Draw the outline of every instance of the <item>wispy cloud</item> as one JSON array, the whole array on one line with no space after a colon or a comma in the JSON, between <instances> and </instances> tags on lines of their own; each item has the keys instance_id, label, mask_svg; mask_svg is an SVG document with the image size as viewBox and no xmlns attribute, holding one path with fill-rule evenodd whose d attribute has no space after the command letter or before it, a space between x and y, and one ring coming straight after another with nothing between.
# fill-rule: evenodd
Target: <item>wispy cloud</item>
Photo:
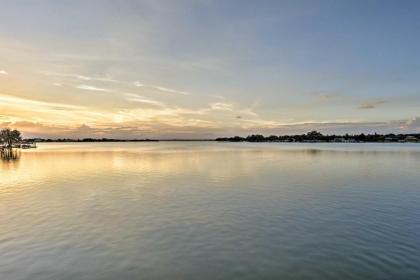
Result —
<instances>
[{"instance_id":1,"label":"wispy cloud","mask_svg":"<svg viewBox=\"0 0 420 280\"><path fill-rule=\"evenodd\" d=\"M73 78L85 81L94 81L107 82L125 84L130 85L130 83L123 81L117 80L110 77L95 77L77 74L67 73L61 73L45 71L41 71L42 74L49 76L66 77ZM190 95L190 93L185 91L182 91L165 87L157 85L154 85L144 84L138 81L136 81L131 84L137 87L145 87L155 89L162 92L177 94L184 95Z\"/></svg>"},{"instance_id":2,"label":"wispy cloud","mask_svg":"<svg viewBox=\"0 0 420 280\"><path fill-rule=\"evenodd\" d=\"M12 105L26 105L39 106L58 109L83 109L86 107L81 106L73 105L58 103L41 101L29 99L6 95L0 95L0 104L2 103Z\"/></svg>"},{"instance_id":3,"label":"wispy cloud","mask_svg":"<svg viewBox=\"0 0 420 280\"><path fill-rule=\"evenodd\" d=\"M213 110L228 111L233 111L234 109L233 105L228 103L218 102L210 104L210 108Z\"/></svg>"},{"instance_id":4,"label":"wispy cloud","mask_svg":"<svg viewBox=\"0 0 420 280\"><path fill-rule=\"evenodd\" d=\"M92 80L92 78L87 76L77 74L65 73L61 73L46 71L41 71L39 72L47 76L67 77L74 78L81 80L83 80L87 81Z\"/></svg>"},{"instance_id":5,"label":"wispy cloud","mask_svg":"<svg viewBox=\"0 0 420 280\"><path fill-rule=\"evenodd\" d=\"M110 77L96 77L77 74L71 73L64 73L45 71L40 71L43 75L59 77L76 79L84 81L92 81L107 82L116 83L120 84L133 85L137 87L144 87L154 89L162 92L174 94L185 95L190 95L190 93L185 91L178 90L158 85L143 84L139 81L134 81L136 82L131 83L124 81L114 79ZM92 90L96 89L81 88L81 89Z\"/></svg>"},{"instance_id":6,"label":"wispy cloud","mask_svg":"<svg viewBox=\"0 0 420 280\"><path fill-rule=\"evenodd\" d=\"M242 108L239 112L242 114L248 115L251 116L256 117L260 116L255 112L256 107L259 105L260 101L258 100L254 102L250 107L243 109Z\"/></svg>"},{"instance_id":7,"label":"wispy cloud","mask_svg":"<svg viewBox=\"0 0 420 280\"><path fill-rule=\"evenodd\" d=\"M143 87L146 86L142 83L138 81L135 81L133 84L134 86L139 87Z\"/></svg>"},{"instance_id":8,"label":"wispy cloud","mask_svg":"<svg viewBox=\"0 0 420 280\"><path fill-rule=\"evenodd\" d=\"M137 94L129 93L124 93L126 100L130 102L136 102L141 103L148 104L160 107L164 107L165 105L164 103L154 100L146 98L146 97Z\"/></svg>"},{"instance_id":9,"label":"wispy cloud","mask_svg":"<svg viewBox=\"0 0 420 280\"><path fill-rule=\"evenodd\" d=\"M406 122L404 127L409 128L415 128L420 129L420 117L415 117L410 119Z\"/></svg>"},{"instance_id":10,"label":"wispy cloud","mask_svg":"<svg viewBox=\"0 0 420 280\"><path fill-rule=\"evenodd\" d=\"M98 91L107 92L109 91L109 89L101 88L93 86L87 85L79 85L75 87L82 90L94 91Z\"/></svg>"},{"instance_id":11,"label":"wispy cloud","mask_svg":"<svg viewBox=\"0 0 420 280\"><path fill-rule=\"evenodd\" d=\"M220 100L225 100L227 99L223 96L219 95L210 95L213 97Z\"/></svg>"},{"instance_id":12,"label":"wispy cloud","mask_svg":"<svg viewBox=\"0 0 420 280\"><path fill-rule=\"evenodd\" d=\"M361 104L360 103L359 109L373 109L387 102L384 100L376 100L378 101L373 101L365 102Z\"/></svg>"},{"instance_id":13,"label":"wispy cloud","mask_svg":"<svg viewBox=\"0 0 420 280\"><path fill-rule=\"evenodd\" d=\"M145 87L155 89L162 92L177 94L184 95L190 95L190 93L189 92L177 90L161 86L156 85L152 85L144 84L138 81L134 81L136 82L133 82L133 85L137 87Z\"/></svg>"},{"instance_id":14,"label":"wispy cloud","mask_svg":"<svg viewBox=\"0 0 420 280\"><path fill-rule=\"evenodd\" d=\"M165 92L178 94L185 95L190 95L190 93L183 91L176 90L172 89L159 86L155 86L153 87L161 91Z\"/></svg>"},{"instance_id":15,"label":"wispy cloud","mask_svg":"<svg viewBox=\"0 0 420 280\"><path fill-rule=\"evenodd\" d=\"M0 70L0 74L3 75L8 75L8 72L4 70Z\"/></svg>"},{"instance_id":16,"label":"wispy cloud","mask_svg":"<svg viewBox=\"0 0 420 280\"><path fill-rule=\"evenodd\" d=\"M63 77L72 78L85 81L97 81L108 82L119 83L122 82L117 80L110 78L112 77L95 77L77 74L69 73L62 73L46 71L40 71L40 73L45 74L43 75L50 76Z\"/></svg>"}]
</instances>

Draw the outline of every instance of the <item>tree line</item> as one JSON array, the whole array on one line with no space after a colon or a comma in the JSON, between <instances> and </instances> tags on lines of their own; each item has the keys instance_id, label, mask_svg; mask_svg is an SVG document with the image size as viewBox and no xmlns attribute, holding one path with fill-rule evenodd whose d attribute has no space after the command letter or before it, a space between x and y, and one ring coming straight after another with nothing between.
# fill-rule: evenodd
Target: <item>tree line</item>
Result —
<instances>
[{"instance_id":1,"label":"tree line","mask_svg":"<svg viewBox=\"0 0 420 280\"><path fill-rule=\"evenodd\" d=\"M274 135L266 136L259 134L254 134L243 137L239 136L215 138L216 141L243 142L420 142L420 134L363 134L365 133L349 135L351 134L339 135L325 135L315 130L305 134L287 135ZM145 139L127 139L94 138L72 139L68 138L50 139L35 138L23 140L20 131L7 128L0 131L0 143L5 148L11 148L15 145L26 141L27 142L132 142L155 141L159 140Z\"/></svg>"},{"instance_id":2,"label":"tree line","mask_svg":"<svg viewBox=\"0 0 420 280\"><path fill-rule=\"evenodd\" d=\"M279 135L281 136L274 135L266 136L259 134L255 134L249 135L245 137L236 136L232 137L225 137L217 138L216 141L243 142L404 142L408 141L413 142L420 141L420 134L363 134L365 133L349 135L351 134L339 135L325 135L317 131L312 131L305 134L287 135Z\"/></svg>"}]
</instances>

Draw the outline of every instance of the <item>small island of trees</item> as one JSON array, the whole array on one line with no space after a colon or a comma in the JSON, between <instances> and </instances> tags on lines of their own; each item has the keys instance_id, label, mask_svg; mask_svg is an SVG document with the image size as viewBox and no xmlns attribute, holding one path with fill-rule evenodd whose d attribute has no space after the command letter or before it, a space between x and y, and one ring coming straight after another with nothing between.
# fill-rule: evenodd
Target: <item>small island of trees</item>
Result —
<instances>
[{"instance_id":1,"label":"small island of trees","mask_svg":"<svg viewBox=\"0 0 420 280\"><path fill-rule=\"evenodd\" d=\"M22 139L22 136L20 131L7 128L0 130L0 153L2 159L14 159L18 157L17 149L21 149L36 148L36 144L30 141Z\"/></svg>"}]
</instances>

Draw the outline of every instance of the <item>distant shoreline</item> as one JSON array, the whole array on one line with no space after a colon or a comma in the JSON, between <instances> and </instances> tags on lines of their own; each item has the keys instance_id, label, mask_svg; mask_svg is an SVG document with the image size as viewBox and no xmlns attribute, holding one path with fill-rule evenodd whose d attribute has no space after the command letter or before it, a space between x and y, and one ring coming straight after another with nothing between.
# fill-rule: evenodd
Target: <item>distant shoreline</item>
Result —
<instances>
[{"instance_id":1,"label":"distant shoreline","mask_svg":"<svg viewBox=\"0 0 420 280\"><path fill-rule=\"evenodd\" d=\"M143 139L124 139L102 138L84 138L80 139L66 138L47 139L43 138L35 138L25 139L25 141L35 143L80 143L93 142L97 143L104 142L148 142L171 141L187 142L204 141L229 142L262 142L311 143L390 143L395 142L402 143L411 142L415 143L420 142L420 133L402 134L363 134L355 134L351 135L347 134L343 135L324 135L317 131L312 131L305 134L293 135L274 135L266 136L259 134L254 134L243 137L239 136L229 137L224 137L212 139L151 139L147 138Z\"/></svg>"}]
</instances>

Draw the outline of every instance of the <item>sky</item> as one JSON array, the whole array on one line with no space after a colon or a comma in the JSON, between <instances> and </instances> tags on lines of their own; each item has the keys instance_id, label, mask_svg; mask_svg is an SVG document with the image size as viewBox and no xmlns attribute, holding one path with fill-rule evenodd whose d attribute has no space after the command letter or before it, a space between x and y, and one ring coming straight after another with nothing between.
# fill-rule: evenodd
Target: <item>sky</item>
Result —
<instances>
[{"instance_id":1,"label":"sky","mask_svg":"<svg viewBox=\"0 0 420 280\"><path fill-rule=\"evenodd\" d=\"M326 134L339 133L420 133L420 1L399 1L325 1L172 0L117 1L103 0L78 1L32 0L0 0L0 126L20 129L25 137L72 138L95 137L122 138L197 139L257 133L278 135L307 132L316 129Z\"/></svg>"}]
</instances>

